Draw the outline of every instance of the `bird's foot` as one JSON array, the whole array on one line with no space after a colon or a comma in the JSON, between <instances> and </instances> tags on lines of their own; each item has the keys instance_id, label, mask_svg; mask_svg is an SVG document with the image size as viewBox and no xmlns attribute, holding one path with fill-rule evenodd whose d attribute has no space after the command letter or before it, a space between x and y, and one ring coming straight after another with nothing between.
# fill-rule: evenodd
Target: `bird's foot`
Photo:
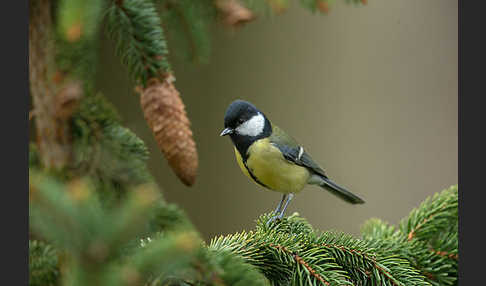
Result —
<instances>
[{"instance_id":1,"label":"bird's foot","mask_svg":"<svg viewBox=\"0 0 486 286\"><path fill-rule=\"evenodd\" d=\"M277 213L277 214L270 218L266 223L267 228L269 226L270 226L273 221L278 220L280 221L282 219L283 215L282 213Z\"/></svg>"}]
</instances>

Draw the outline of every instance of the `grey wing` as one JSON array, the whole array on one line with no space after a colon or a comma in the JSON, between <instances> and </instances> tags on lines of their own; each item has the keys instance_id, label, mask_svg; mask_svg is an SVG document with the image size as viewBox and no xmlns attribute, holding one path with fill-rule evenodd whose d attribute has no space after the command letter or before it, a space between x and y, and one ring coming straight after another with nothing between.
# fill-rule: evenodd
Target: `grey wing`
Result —
<instances>
[{"instance_id":1,"label":"grey wing","mask_svg":"<svg viewBox=\"0 0 486 286\"><path fill-rule=\"evenodd\" d=\"M272 134L270 137L270 142L275 146L282 152L285 159L295 164L305 167L314 173L327 178L327 177L324 171L318 164L314 162L309 154L305 152L302 146L293 138L277 126L272 123Z\"/></svg>"},{"instance_id":2,"label":"grey wing","mask_svg":"<svg viewBox=\"0 0 486 286\"><path fill-rule=\"evenodd\" d=\"M282 153L285 159L295 164L305 167L314 173L319 175L327 179L325 172L317 163L313 161L310 155L306 153L302 146L296 146L294 147L273 142L271 143L278 148Z\"/></svg>"},{"instance_id":3,"label":"grey wing","mask_svg":"<svg viewBox=\"0 0 486 286\"><path fill-rule=\"evenodd\" d=\"M344 188L341 187L329 179L322 168L317 163L313 161L310 155L304 151L303 147L298 144L297 141L277 127L273 126L274 128L273 133L270 137L270 142L280 150L287 161L305 167L313 174L318 176L317 180L309 183L313 184L317 184L346 201L355 204L359 204L364 203L364 200L353 194Z\"/></svg>"}]
</instances>

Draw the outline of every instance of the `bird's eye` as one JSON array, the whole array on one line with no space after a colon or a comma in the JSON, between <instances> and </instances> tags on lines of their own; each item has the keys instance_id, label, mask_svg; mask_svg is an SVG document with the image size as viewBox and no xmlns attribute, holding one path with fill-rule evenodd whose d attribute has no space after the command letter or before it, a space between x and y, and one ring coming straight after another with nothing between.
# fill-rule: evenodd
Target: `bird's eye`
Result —
<instances>
[{"instance_id":1,"label":"bird's eye","mask_svg":"<svg viewBox=\"0 0 486 286\"><path fill-rule=\"evenodd\" d=\"M241 118L239 119L238 120L238 124L241 124L245 122L246 121L242 118Z\"/></svg>"}]
</instances>

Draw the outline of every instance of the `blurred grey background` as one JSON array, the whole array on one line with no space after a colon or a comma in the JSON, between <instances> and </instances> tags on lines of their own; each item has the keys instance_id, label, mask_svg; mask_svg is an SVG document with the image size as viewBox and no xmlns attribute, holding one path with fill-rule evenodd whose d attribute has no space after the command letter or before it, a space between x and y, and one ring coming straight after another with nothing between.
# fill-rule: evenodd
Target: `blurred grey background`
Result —
<instances>
[{"instance_id":1,"label":"blurred grey background","mask_svg":"<svg viewBox=\"0 0 486 286\"><path fill-rule=\"evenodd\" d=\"M362 222L374 216L395 224L428 196L458 182L458 116L457 112L458 72L458 2L451 0L370 0L367 6L359 7L336 1L328 15L312 14L293 1L289 10L280 16L262 17L236 31L230 31L217 24L213 28L212 54L208 65L196 65L173 56L172 64L177 79L176 84L186 105L199 153L199 173L195 186L189 188L180 183L158 149L141 111L138 97L124 67L115 56L110 41L103 41L99 82L99 88L118 108L126 125L145 141L151 152L149 166L167 200L184 208L197 228L208 241L214 236L252 229L258 216L274 209L281 197L280 193L262 190L241 173L236 163L230 138L219 138L225 110L229 103L238 98L253 102L274 122L296 138L335 181L364 198L367 204L356 206L349 205L317 187L308 187L294 198L287 211L287 215L297 211L318 229L344 231L358 236ZM104 80L102 75L109 75L110 81Z\"/></svg>"}]
</instances>

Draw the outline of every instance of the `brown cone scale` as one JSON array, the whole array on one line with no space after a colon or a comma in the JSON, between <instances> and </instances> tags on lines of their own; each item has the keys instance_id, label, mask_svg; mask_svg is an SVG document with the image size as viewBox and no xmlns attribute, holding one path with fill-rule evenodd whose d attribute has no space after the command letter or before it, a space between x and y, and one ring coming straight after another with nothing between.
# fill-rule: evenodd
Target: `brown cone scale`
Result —
<instances>
[{"instance_id":1,"label":"brown cone scale","mask_svg":"<svg viewBox=\"0 0 486 286\"><path fill-rule=\"evenodd\" d=\"M198 165L198 157L195 143L192 136L192 132L190 128L190 122L186 115L184 103L182 101L178 92L172 83L173 78L170 74L162 81L155 79L150 79L145 89L137 89L141 95L141 106L143 110L145 118L154 135L156 142L173 170L179 178L185 185L190 186L194 184L196 177Z\"/></svg>"}]
</instances>

